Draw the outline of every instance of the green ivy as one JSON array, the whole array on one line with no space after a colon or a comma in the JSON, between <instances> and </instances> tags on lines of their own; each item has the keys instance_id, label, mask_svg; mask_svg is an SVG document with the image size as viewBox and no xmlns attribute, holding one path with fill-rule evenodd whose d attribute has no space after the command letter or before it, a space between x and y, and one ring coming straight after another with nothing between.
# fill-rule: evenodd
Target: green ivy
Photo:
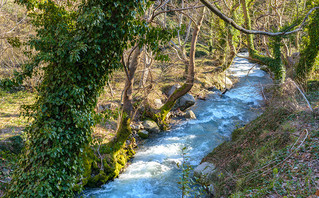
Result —
<instances>
[{"instance_id":1,"label":"green ivy","mask_svg":"<svg viewBox=\"0 0 319 198\"><path fill-rule=\"evenodd\" d=\"M77 183L84 172L83 167L83 161L84 151L91 140L92 127L95 123L95 116L94 108L97 102L97 98L107 79L108 74L121 66L120 62L123 50L135 45L137 38L142 38L138 44L150 43L148 47L156 52L160 51L161 41L170 38L171 34L158 28L151 27L144 21L138 18L138 13L143 13L149 4L142 0L127 1L113 0L92 0L82 1L76 6L72 6L73 1L68 1L63 4L58 4L52 0L41 1L35 0L18 0L18 3L23 4L28 8L29 15L37 32L36 37L30 38L29 45L38 52L24 69L21 75L25 74L32 75L34 69L45 62L43 80L37 89L39 94L35 104L25 107L24 115L33 118L33 122L26 130L27 139L25 152L21 156L16 170L12 179L10 188L5 196L10 197L74 197L74 189L79 190Z\"/></svg>"},{"instance_id":2,"label":"green ivy","mask_svg":"<svg viewBox=\"0 0 319 198\"><path fill-rule=\"evenodd\" d=\"M303 42L304 44L300 54L300 58L299 62L296 66L296 76L297 80L301 83L303 83L310 77L312 72L315 67L315 65L316 59L319 54L319 10L317 9L314 13L314 14L310 16L310 22L306 29L306 36L303 37ZM319 1L315 1L311 3L311 7L315 6L319 6Z\"/></svg>"}]
</instances>

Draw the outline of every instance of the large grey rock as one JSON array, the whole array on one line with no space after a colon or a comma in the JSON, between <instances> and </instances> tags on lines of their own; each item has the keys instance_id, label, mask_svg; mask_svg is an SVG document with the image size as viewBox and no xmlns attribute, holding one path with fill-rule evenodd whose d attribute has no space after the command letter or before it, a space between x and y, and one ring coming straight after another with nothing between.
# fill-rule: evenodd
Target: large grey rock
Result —
<instances>
[{"instance_id":1,"label":"large grey rock","mask_svg":"<svg viewBox=\"0 0 319 198\"><path fill-rule=\"evenodd\" d=\"M155 133L159 133L160 131L160 129L155 121L149 120L145 120L143 123L144 129L148 131L148 132Z\"/></svg>"},{"instance_id":2,"label":"large grey rock","mask_svg":"<svg viewBox=\"0 0 319 198\"><path fill-rule=\"evenodd\" d=\"M139 137L143 138L144 139L148 138L149 134L149 132L145 130L142 130L138 132Z\"/></svg>"},{"instance_id":3,"label":"large grey rock","mask_svg":"<svg viewBox=\"0 0 319 198\"><path fill-rule=\"evenodd\" d=\"M196 116L192 110L187 110L185 116L185 118L190 119L196 119Z\"/></svg>"},{"instance_id":4,"label":"large grey rock","mask_svg":"<svg viewBox=\"0 0 319 198\"><path fill-rule=\"evenodd\" d=\"M168 96L171 96L174 92L175 90L181 87L181 85L177 84L176 84L172 86L167 93Z\"/></svg>"},{"instance_id":5,"label":"large grey rock","mask_svg":"<svg viewBox=\"0 0 319 198\"><path fill-rule=\"evenodd\" d=\"M174 110L179 109L183 111L195 104L195 98L191 95L187 93L188 94L186 94L177 100L173 108ZM181 85L177 84L176 84L172 86L168 92L167 95L170 96L174 93L175 90L181 87Z\"/></svg>"},{"instance_id":6,"label":"large grey rock","mask_svg":"<svg viewBox=\"0 0 319 198\"><path fill-rule=\"evenodd\" d=\"M215 167L212 163L206 162L205 162L201 164L194 169L194 176L199 179L199 182L203 184L207 184L211 183L212 177L215 171Z\"/></svg>"},{"instance_id":7,"label":"large grey rock","mask_svg":"<svg viewBox=\"0 0 319 198\"><path fill-rule=\"evenodd\" d=\"M192 106L195 104L195 98L191 95L187 93L188 94L186 94L177 100L175 105L174 108L174 109L178 109L178 108L183 111Z\"/></svg>"}]
</instances>

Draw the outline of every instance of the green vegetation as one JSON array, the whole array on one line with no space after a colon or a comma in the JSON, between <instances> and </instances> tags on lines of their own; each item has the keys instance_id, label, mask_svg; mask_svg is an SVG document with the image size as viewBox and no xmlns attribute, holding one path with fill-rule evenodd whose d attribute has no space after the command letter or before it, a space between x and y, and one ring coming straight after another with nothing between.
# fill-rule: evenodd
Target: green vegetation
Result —
<instances>
[{"instance_id":1,"label":"green vegetation","mask_svg":"<svg viewBox=\"0 0 319 198\"><path fill-rule=\"evenodd\" d=\"M99 93L104 85L109 73L120 66L120 57L114 54L121 54L128 44L128 40L134 41L132 31L136 31L139 26L134 26L129 22L134 19L136 7L142 9L143 4L139 1L122 3L111 1L102 2L88 1L80 5L77 12L72 10L70 4L59 5L52 1L45 2L29 1L23 1L19 3L25 3L32 14L33 24L37 29L37 36L29 42L32 47L39 51L31 65L35 67L42 61L46 62L47 66L43 68L44 74L41 84L38 89L38 99L33 105L26 108L24 115L35 118L32 124L26 128L27 141L26 146L26 152L20 156L18 167L13 176L10 187L6 195L8 197L33 197L37 196L56 197L73 197L77 181L84 171L83 166L83 159L84 151L91 138L91 132L94 125L95 107ZM35 8L42 10L38 13Z\"/></svg>"},{"instance_id":2,"label":"green vegetation","mask_svg":"<svg viewBox=\"0 0 319 198\"><path fill-rule=\"evenodd\" d=\"M303 42L304 44L304 48L301 52L300 59L296 68L296 76L300 83L304 83L305 79L308 79L311 75L315 68L315 63L317 61L319 60L319 36L318 38L319 30L319 10L316 10L307 29L308 36L304 38ZM316 64L317 65L318 65L318 61Z\"/></svg>"},{"instance_id":3,"label":"green vegetation","mask_svg":"<svg viewBox=\"0 0 319 198\"><path fill-rule=\"evenodd\" d=\"M296 101L293 95L287 82L282 89L281 94L277 94L262 115L244 127L236 130L232 133L231 141L225 142L217 147L203 161L213 162L219 170L214 173L214 178L212 182L215 187L217 197L225 196L230 197L265 197L271 195L289 196L297 195L301 197L308 197L316 193L316 183L318 176L314 172L316 162L319 158L318 153L318 140L319 129L318 114L312 114L307 110L301 110L296 109L296 102L300 103L302 101ZM318 95L318 89L307 96L312 99L312 105L318 107L319 101L315 95Z\"/></svg>"},{"instance_id":4,"label":"green vegetation","mask_svg":"<svg viewBox=\"0 0 319 198\"><path fill-rule=\"evenodd\" d=\"M212 88L225 89L225 74L240 48L247 48L251 60L267 65L278 86L271 91L272 99L263 115L243 128L233 131L232 140L217 147L205 160L213 162L220 170L215 176L216 196L242 197L246 196L261 197L271 195L307 197L315 193L314 186L318 179L313 173L313 164L318 158L318 127L319 31L319 9L314 9L312 13L307 12L319 5L319 1L301 0L296 2L261 0L251 0L211 1L212 5L233 20L232 24L215 12L208 12L199 4L194 5L192 1L171 0L167 4L162 1L119 1L77 0L67 1L9 0L0 2L0 147L0 197L72 197L85 187L97 187L117 177L135 153L136 140L131 126L145 119L153 119L164 129L168 128L170 112L177 99L188 92L203 100ZM288 77L299 83L313 106L315 113L308 113L301 99L292 97L285 86L292 87ZM189 186L193 184L187 180L191 170L184 152L184 161L181 166L183 174L181 182L183 196L189 194ZM233 28L233 23L251 30L283 33L275 36L257 33L248 34ZM169 97L162 88L168 88L177 83L183 84ZM302 23L300 31L288 35L284 33L295 30ZM154 104L156 99L162 101L163 105Z\"/></svg>"}]
</instances>

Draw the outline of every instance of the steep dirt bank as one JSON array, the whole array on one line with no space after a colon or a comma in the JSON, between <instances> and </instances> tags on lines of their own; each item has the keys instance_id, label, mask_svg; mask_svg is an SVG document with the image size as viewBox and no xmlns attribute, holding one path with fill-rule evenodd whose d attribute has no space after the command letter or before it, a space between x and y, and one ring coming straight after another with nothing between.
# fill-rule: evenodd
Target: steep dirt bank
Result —
<instances>
[{"instance_id":1,"label":"steep dirt bank","mask_svg":"<svg viewBox=\"0 0 319 198\"><path fill-rule=\"evenodd\" d=\"M242 128L235 130L232 134L231 141L225 142L217 147L201 161L214 165L214 168L208 174L204 175L204 185L210 186L211 192L217 197L315 197L319 195L319 119L319 94L318 87L307 93L307 97L310 101L315 112L310 111L301 95L289 79L281 88L277 88L268 102L265 112L259 117Z\"/></svg>"}]
</instances>

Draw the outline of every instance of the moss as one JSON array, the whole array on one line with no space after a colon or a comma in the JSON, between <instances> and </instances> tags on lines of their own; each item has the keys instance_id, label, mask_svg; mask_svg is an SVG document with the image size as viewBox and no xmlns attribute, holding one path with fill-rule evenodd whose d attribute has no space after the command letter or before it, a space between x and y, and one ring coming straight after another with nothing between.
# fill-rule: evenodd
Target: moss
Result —
<instances>
[{"instance_id":1,"label":"moss","mask_svg":"<svg viewBox=\"0 0 319 198\"><path fill-rule=\"evenodd\" d=\"M315 66L316 58L318 57L319 53L319 36L318 38L319 30L319 12L317 9L312 17L312 18L307 30L308 36L304 37L304 41L306 44L303 50L301 51L300 58L299 62L296 67L296 77L299 82L303 83L310 77L313 70Z\"/></svg>"},{"instance_id":2,"label":"moss","mask_svg":"<svg viewBox=\"0 0 319 198\"><path fill-rule=\"evenodd\" d=\"M103 170L99 170L101 171L96 175L94 177L90 177L90 179L89 179L87 184L85 185L88 187L96 187L101 186L101 185L106 183L109 179L110 175L107 175Z\"/></svg>"},{"instance_id":3,"label":"moss","mask_svg":"<svg viewBox=\"0 0 319 198\"><path fill-rule=\"evenodd\" d=\"M147 139L148 137L148 135L139 131L137 134L140 136L138 137L141 137L143 139Z\"/></svg>"},{"instance_id":4,"label":"moss","mask_svg":"<svg viewBox=\"0 0 319 198\"><path fill-rule=\"evenodd\" d=\"M282 38L280 37L277 37L273 38L271 43L273 50L274 58L272 58L262 55L258 54L257 51L254 50L250 52L250 56L254 59L255 59L259 62L263 63L263 64L267 65L270 70L274 75L276 80L278 83L282 83L285 81L286 75L286 70L284 64L282 63L281 56L281 42Z\"/></svg>"},{"instance_id":5,"label":"moss","mask_svg":"<svg viewBox=\"0 0 319 198\"><path fill-rule=\"evenodd\" d=\"M98 146L92 147L87 147L85 150L85 156L83 157L84 163L84 167L85 171L81 181L82 185L86 187L99 187L103 184L110 180L112 180L117 177L126 166L128 161L134 156L135 152L133 146L135 143L135 139L131 137L129 146L124 143L121 144L122 145L120 149L114 150L114 147L110 147L115 144L103 144ZM119 146L120 144L115 145Z\"/></svg>"}]
</instances>

